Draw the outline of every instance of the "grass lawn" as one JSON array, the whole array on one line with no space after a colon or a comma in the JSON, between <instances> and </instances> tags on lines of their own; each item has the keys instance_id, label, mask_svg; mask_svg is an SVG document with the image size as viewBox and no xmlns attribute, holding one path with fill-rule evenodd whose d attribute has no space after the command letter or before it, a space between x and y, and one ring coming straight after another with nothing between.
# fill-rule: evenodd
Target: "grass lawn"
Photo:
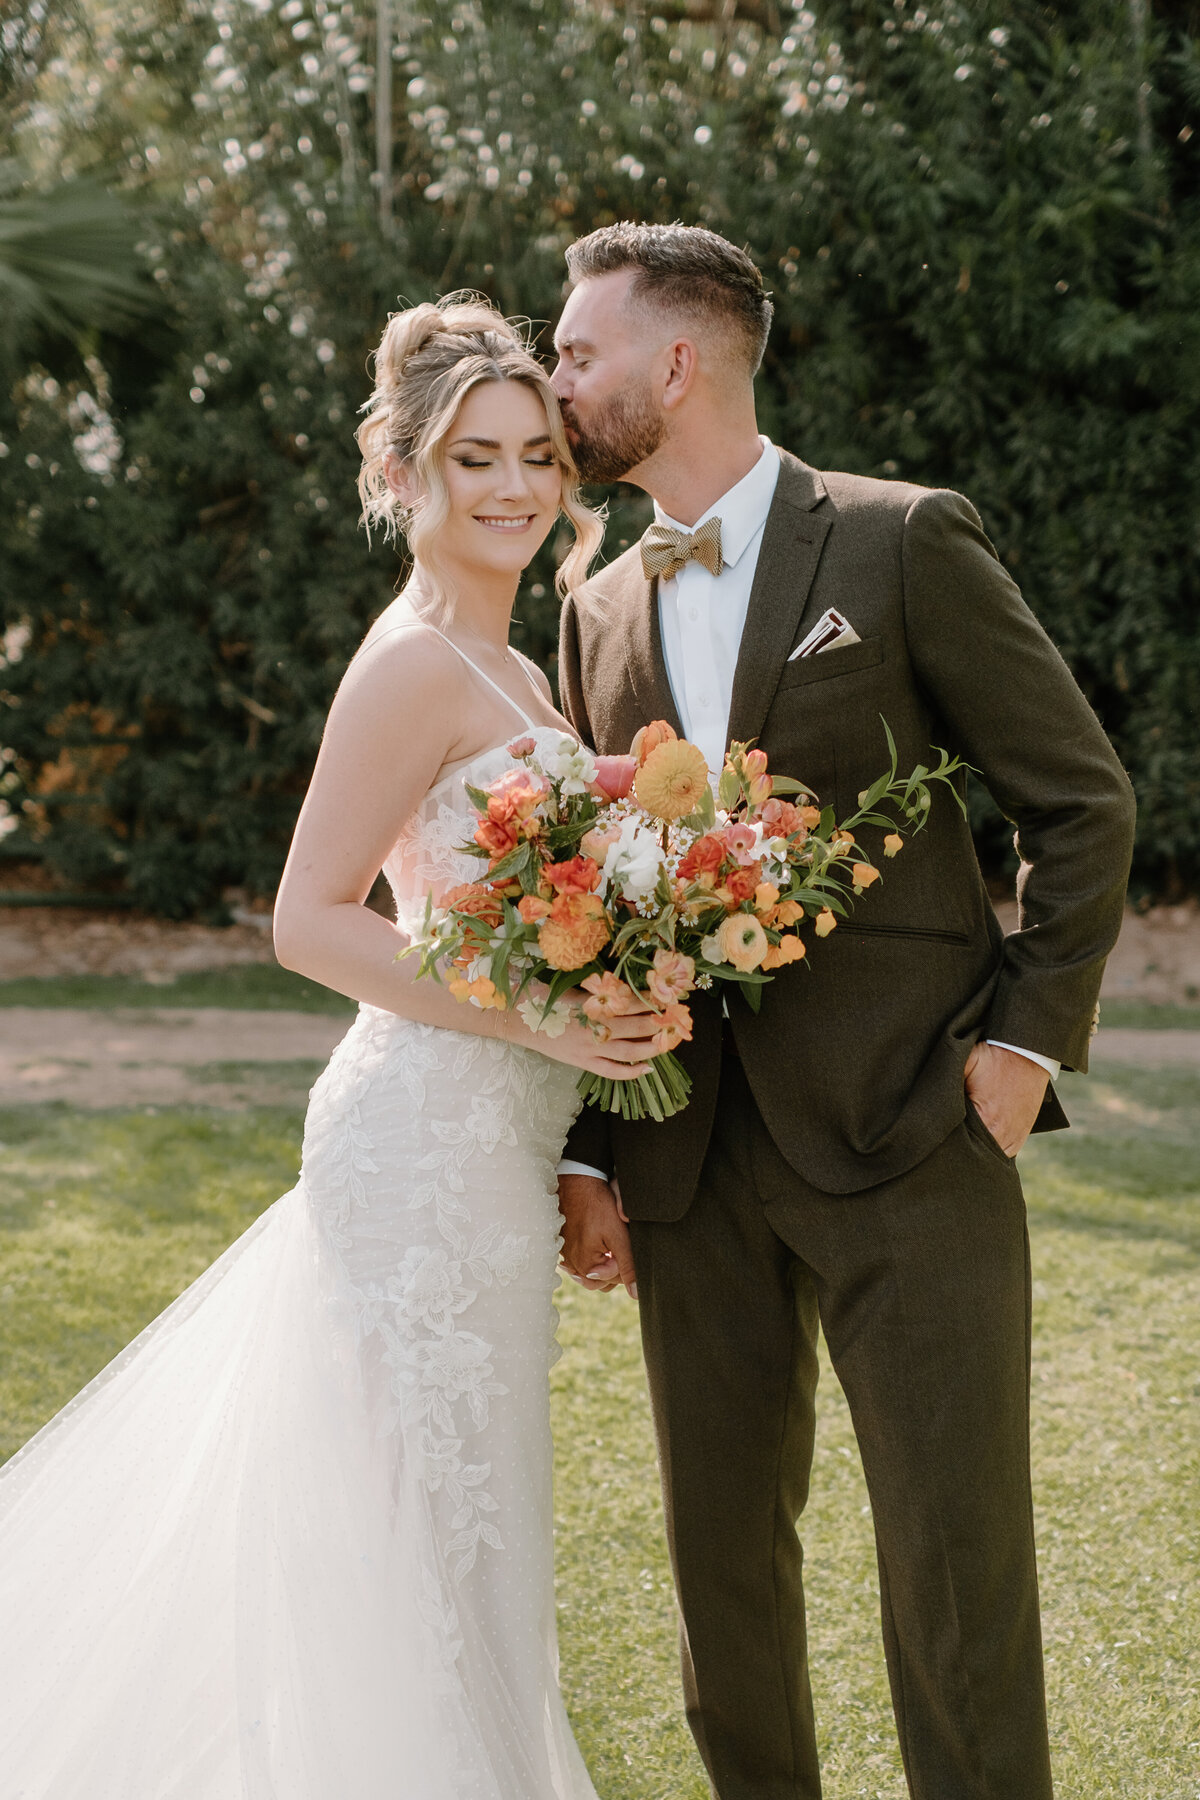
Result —
<instances>
[{"instance_id":1,"label":"grass lawn","mask_svg":"<svg viewBox=\"0 0 1200 1800\"><path fill-rule=\"evenodd\" d=\"M1062 1087L1076 1130L1034 1142L1024 1158L1036 1260L1035 1466L1052 1725L1060 1800L1197 1800L1200 1795L1200 1581L1200 1073L1105 1068L1087 1081L1066 1077ZM293 1108L85 1113L49 1106L0 1114L0 1457L9 1453L294 1178L301 1115ZM676 1698L674 1626L633 1308L622 1295L589 1298L569 1283L561 1295L565 1355L555 1372L563 1675L578 1733L604 1800L702 1800L707 1793ZM876 1624L877 1588L866 1499L846 1410L826 1368L814 1490L806 1530L812 1658L829 1800L904 1800Z\"/></svg>"}]
</instances>

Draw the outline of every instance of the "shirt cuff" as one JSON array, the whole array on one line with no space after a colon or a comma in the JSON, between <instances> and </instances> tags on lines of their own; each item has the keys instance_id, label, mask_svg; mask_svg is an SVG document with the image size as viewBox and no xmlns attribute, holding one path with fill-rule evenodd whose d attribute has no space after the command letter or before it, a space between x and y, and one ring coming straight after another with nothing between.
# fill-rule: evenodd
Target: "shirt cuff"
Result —
<instances>
[{"instance_id":1,"label":"shirt cuff","mask_svg":"<svg viewBox=\"0 0 1200 1800\"><path fill-rule=\"evenodd\" d=\"M595 1166L569 1159L563 1159L558 1163L556 1173L559 1175L574 1174L590 1176L606 1182L610 1179L608 1174Z\"/></svg>"},{"instance_id":2,"label":"shirt cuff","mask_svg":"<svg viewBox=\"0 0 1200 1800\"><path fill-rule=\"evenodd\" d=\"M985 1040L991 1045L1008 1050L1029 1060L1045 1070L1052 1081L1056 1081L1061 1072L1061 1063L1057 1060L1018 1046L994 1040Z\"/></svg>"}]
</instances>

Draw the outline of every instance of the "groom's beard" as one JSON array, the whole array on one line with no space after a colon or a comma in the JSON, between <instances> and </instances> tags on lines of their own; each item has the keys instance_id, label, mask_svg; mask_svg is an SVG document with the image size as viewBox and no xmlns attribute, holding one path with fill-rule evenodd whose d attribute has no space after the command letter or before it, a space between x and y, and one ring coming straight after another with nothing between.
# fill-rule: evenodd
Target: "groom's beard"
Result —
<instances>
[{"instance_id":1,"label":"groom's beard","mask_svg":"<svg viewBox=\"0 0 1200 1800\"><path fill-rule=\"evenodd\" d=\"M585 431L569 406L564 409L564 419L569 429L572 452L581 480L588 483L609 483L622 480L634 468L644 462L660 448L666 437L666 422L654 404L649 382L625 389L594 415Z\"/></svg>"}]
</instances>

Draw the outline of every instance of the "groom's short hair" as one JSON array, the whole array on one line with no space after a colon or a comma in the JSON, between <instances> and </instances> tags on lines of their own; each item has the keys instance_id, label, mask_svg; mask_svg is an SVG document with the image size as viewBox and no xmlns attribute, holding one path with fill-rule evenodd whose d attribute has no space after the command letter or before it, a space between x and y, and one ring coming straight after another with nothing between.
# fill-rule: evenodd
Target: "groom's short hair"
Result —
<instances>
[{"instance_id":1,"label":"groom's short hair","mask_svg":"<svg viewBox=\"0 0 1200 1800\"><path fill-rule=\"evenodd\" d=\"M621 222L596 229L567 248L566 259L572 283L627 269L634 271L630 298L662 309L690 314L732 330L744 345L752 374L758 372L774 311L759 270L748 254L717 233L702 227Z\"/></svg>"}]
</instances>

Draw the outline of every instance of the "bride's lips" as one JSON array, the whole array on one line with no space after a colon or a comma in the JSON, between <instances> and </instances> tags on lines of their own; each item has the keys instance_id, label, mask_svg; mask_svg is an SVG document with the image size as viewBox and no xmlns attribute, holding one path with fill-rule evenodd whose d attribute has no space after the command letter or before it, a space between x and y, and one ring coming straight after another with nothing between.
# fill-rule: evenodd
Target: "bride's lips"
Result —
<instances>
[{"instance_id":1,"label":"bride's lips","mask_svg":"<svg viewBox=\"0 0 1200 1800\"><path fill-rule=\"evenodd\" d=\"M476 522L491 530L516 534L525 530L533 523L534 515L519 515L510 518L502 515L474 515Z\"/></svg>"}]
</instances>

